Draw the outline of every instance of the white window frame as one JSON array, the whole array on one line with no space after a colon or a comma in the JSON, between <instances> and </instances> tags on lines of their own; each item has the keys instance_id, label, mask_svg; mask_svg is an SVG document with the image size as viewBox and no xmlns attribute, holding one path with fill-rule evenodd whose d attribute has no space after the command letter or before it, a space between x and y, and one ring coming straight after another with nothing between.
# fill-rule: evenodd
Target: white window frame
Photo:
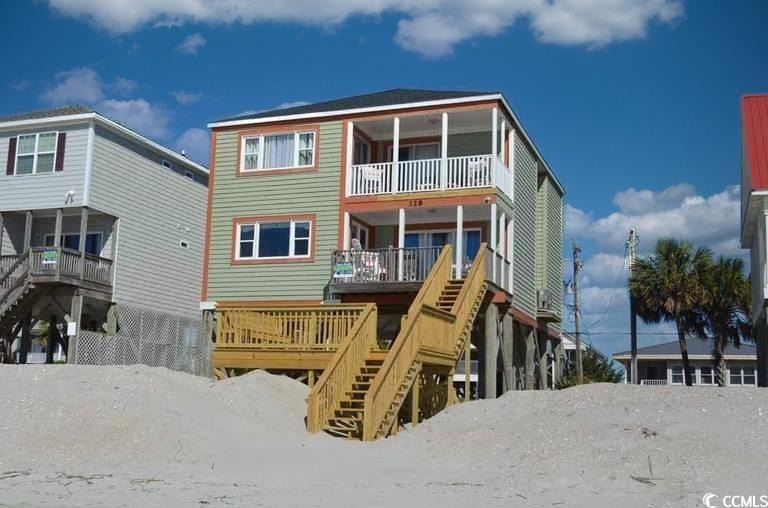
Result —
<instances>
[{"instance_id":1,"label":"white window frame","mask_svg":"<svg viewBox=\"0 0 768 508\"><path fill-rule=\"evenodd\" d=\"M259 222L243 222L237 224L237 230L235 246L235 260L268 260L291 259L308 259L312 257L312 236L314 233L314 221L308 218L283 220L279 219L271 220L266 220ZM260 232L260 225L265 224L285 223L283 222L289 222L289 252L288 256L259 256ZM253 252L253 256L245 257L240 255L241 234L243 226L254 226ZM297 223L305 223L309 224L309 236L297 238L295 228ZM296 240L308 240L308 245L307 254L295 254L295 244Z\"/></svg>"},{"instance_id":2,"label":"white window frame","mask_svg":"<svg viewBox=\"0 0 768 508\"><path fill-rule=\"evenodd\" d=\"M699 384L706 386L713 386L717 384L717 374L716 369L712 366L705 365L701 365L697 368L698 372ZM707 369L705 368L710 368L710 372L711 382L709 383L703 383L703 369Z\"/></svg>"},{"instance_id":3,"label":"white window frame","mask_svg":"<svg viewBox=\"0 0 768 508\"><path fill-rule=\"evenodd\" d=\"M285 169L314 167L317 159L317 132L314 130L298 130L294 131L267 133L256 135L245 135L241 137L240 172L265 172ZM264 168L265 137L273 136L283 136L292 133L294 136L293 165L289 166L274 167ZM259 139L258 156L257 161L258 167L245 169L245 157L246 141L250 139ZM300 150L299 146L300 136L309 133L312 137L311 160L309 164L299 164L299 152L311 150L305 149Z\"/></svg>"},{"instance_id":4,"label":"white window frame","mask_svg":"<svg viewBox=\"0 0 768 508\"><path fill-rule=\"evenodd\" d=\"M729 365L728 370L728 380L727 384L734 386L756 386L757 380L757 369L754 365L740 364L734 365ZM753 376L754 382L747 384L745 381L744 368L752 368L753 372ZM740 382L739 384L731 384L731 376L737 368L738 370Z\"/></svg>"},{"instance_id":5,"label":"white window frame","mask_svg":"<svg viewBox=\"0 0 768 508\"><path fill-rule=\"evenodd\" d=\"M365 239L366 241L364 246L361 241L362 249L366 249L370 247L370 232L368 227L355 220L350 220L350 237L354 239L355 235L354 232L356 228L358 232L357 239L360 240L359 232L364 231L366 237Z\"/></svg>"},{"instance_id":6,"label":"white window frame","mask_svg":"<svg viewBox=\"0 0 768 508\"><path fill-rule=\"evenodd\" d=\"M58 145L58 139L59 131L46 131L46 132L27 134L20 134L17 136L16 147L16 151L14 163L14 176L27 176L41 174L54 174L56 171L56 164ZM52 171L43 173L38 173L37 168L39 152L39 137L42 135L47 135L52 133L54 136L54 147L53 152L44 152L44 154L53 154L53 162ZM32 173L19 174L17 171L18 167L18 161L20 156L28 156L33 154L33 160ZM28 153L20 154L20 138L25 137L30 137L35 135L35 147L33 153Z\"/></svg>"},{"instance_id":7,"label":"white window frame","mask_svg":"<svg viewBox=\"0 0 768 508\"><path fill-rule=\"evenodd\" d=\"M99 243L98 254L95 254L100 257L103 251L104 247L104 233L101 231L86 231L86 239L88 235L98 235ZM53 240L56 234L52 233L46 233L43 238L44 246L48 247L48 239ZM62 241L65 237L79 235L79 231L75 231L73 232L61 232ZM65 242L62 242L62 247Z\"/></svg>"},{"instance_id":8,"label":"white window frame","mask_svg":"<svg viewBox=\"0 0 768 508\"><path fill-rule=\"evenodd\" d=\"M371 143L364 138L356 134L354 136L354 141L355 145L358 143L367 147L367 160L357 162L354 164L370 164L373 159L372 152L372 147ZM356 158L357 154L356 150L357 146L353 146L353 159Z\"/></svg>"},{"instance_id":9,"label":"white window frame","mask_svg":"<svg viewBox=\"0 0 768 508\"><path fill-rule=\"evenodd\" d=\"M169 169L173 169L173 164L169 161L166 159L162 159L161 161L161 165L166 168Z\"/></svg>"},{"instance_id":10,"label":"white window frame","mask_svg":"<svg viewBox=\"0 0 768 508\"><path fill-rule=\"evenodd\" d=\"M670 366L670 384L677 385L685 385L685 377L683 374L682 382L674 382L674 369L678 367L681 371L681 376L684 372L683 365L681 364L674 364ZM692 382L693 385L698 385L698 371L697 366L693 365L690 370L691 370Z\"/></svg>"}]
</instances>

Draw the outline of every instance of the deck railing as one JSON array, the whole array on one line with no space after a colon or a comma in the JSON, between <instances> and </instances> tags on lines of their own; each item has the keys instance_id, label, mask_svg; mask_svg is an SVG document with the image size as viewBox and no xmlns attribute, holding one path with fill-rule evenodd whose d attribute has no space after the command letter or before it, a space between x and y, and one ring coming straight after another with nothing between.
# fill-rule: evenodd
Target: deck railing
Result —
<instances>
[{"instance_id":1,"label":"deck railing","mask_svg":"<svg viewBox=\"0 0 768 508\"><path fill-rule=\"evenodd\" d=\"M344 284L390 282L419 282L425 279L440 255L442 247L420 247L418 248L406 248L334 250L332 254L331 265L331 279L334 284Z\"/></svg>"},{"instance_id":2,"label":"deck railing","mask_svg":"<svg viewBox=\"0 0 768 508\"><path fill-rule=\"evenodd\" d=\"M502 289L509 289L509 272L511 264L501 253L497 251L495 252L489 248L487 248L487 255L485 256L486 278Z\"/></svg>"},{"instance_id":3,"label":"deck railing","mask_svg":"<svg viewBox=\"0 0 768 508\"><path fill-rule=\"evenodd\" d=\"M17 261L23 257L29 261L25 264L24 275L31 277L59 277L63 276L105 285L112 285L113 276L113 260L87 254L82 257L80 251L61 247L32 247L22 255L8 255L0 256L0 278L12 268L18 271Z\"/></svg>"},{"instance_id":4,"label":"deck railing","mask_svg":"<svg viewBox=\"0 0 768 508\"><path fill-rule=\"evenodd\" d=\"M107 285L112 285L112 274L113 260L87 254L82 256L80 251L61 247L32 247L30 251L30 263L29 272L31 276L63 276L81 279L87 281Z\"/></svg>"},{"instance_id":5,"label":"deck railing","mask_svg":"<svg viewBox=\"0 0 768 508\"><path fill-rule=\"evenodd\" d=\"M666 379L642 379L641 381L640 379L640 384L646 386L663 386L668 385L668 383Z\"/></svg>"},{"instance_id":6,"label":"deck railing","mask_svg":"<svg viewBox=\"0 0 768 508\"><path fill-rule=\"evenodd\" d=\"M511 196L513 179L512 172L499 157L489 154L448 157L444 166L442 158L402 161L397 163L389 162L352 165L348 175L348 196L358 196L396 193L406 193L492 187L497 187L507 194Z\"/></svg>"},{"instance_id":7,"label":"deck railing","mask_svg":"<svg viewBox=\"0 0 768 508\"><path fill-rule=\"evenodd\" d=\"M358 373L360 368L371 351L377 348L377 313L375 304L367 304L361 313L355 324L339 346L336 354L310 392L308 400L307 427L310 432L319 432L322 426L329 420L339 401L343 396Z\"/></svg>"},{"instance_id":8,"label":"deck railing","mask_svg":"<svg viewBox=\"0 0 768 508\"><path fill-rule=\"evenodd\" d=\"M225 307L217 309L217 332L216 349L251 348L262 350L272 349L305 351L334 351L339 347L352 329L360 316L367 308L363 305L315 305L300 307Z\"/></svg>"}]
</instances>

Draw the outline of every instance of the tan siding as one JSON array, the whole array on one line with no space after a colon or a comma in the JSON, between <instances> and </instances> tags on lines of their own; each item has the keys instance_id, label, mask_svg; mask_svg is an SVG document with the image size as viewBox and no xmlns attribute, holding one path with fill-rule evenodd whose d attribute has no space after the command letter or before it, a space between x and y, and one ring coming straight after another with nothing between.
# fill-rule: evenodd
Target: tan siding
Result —
<instances>
[{"instance_id":1,"label":"tan siding","mask_svg":"<svg viewBox=\"0 0 768 508\"><path fill-rule=\"evenodd\" d=\"M104 129L96 128L90 205L94 208L119 218L115 292L115 301L193 317L199 316L199 309L207 187L159 164L160 157ZM189 248L180 247L181 240L188 242Z\"/></svg>"},{"instance_id":2,"label":"tan siding","mask_svg":"<svg viewBox=\"0 0 768 508\"><path fill-rule=\"evenodd\" d=\"M215 150L214 191L212 207L207 299L212 301L243 300L322 299L330 277L330 254L338 243L339 209L342 149L342 122L331 122L320 125L318 153L319 172L236 177L237 134L233 132L218 133ZM316 213L314 252L314 262L252 265L232 265L232 221L234 217L268 215L301 214Z\"/></svg>"},{"instance_id":3,"label":"tan siding","mask_svg":"<svg viewBox=\"0 0 768 508\"><path fill-rule=\"evenodd\" d=\"M37 209L77 206L82 204L88 131L86 123L72 126L14 131L0 133L0 187L1 191L0 210L4 211L15 210L25 210L31 207ZM52 131L67 132L63 171L48 174L11 176L6 174L6 167L10 138L23 134ZM73 200L65 205L65 197L69 191L73 191Z\"/></svg>"},{"instance_id":4,"label":"tan siding","mask_svg":"<svg viewBox=\"0 0 768 508\"><path fill-rule=\"evenodd\" d=\"M532 316L536 316L536 214L537 192L537 164L533 155L523 142L519 140L515 145L515 209L514 213L515 223L514 254L514 305Z\"/></svg>"}]
</instances>

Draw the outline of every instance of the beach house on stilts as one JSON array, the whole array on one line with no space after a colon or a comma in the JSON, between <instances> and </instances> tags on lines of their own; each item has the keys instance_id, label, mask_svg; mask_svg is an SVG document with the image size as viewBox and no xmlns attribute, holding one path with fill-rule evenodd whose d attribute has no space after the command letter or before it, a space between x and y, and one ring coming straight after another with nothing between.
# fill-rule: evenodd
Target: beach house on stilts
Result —
<instances>
[{"instance_id":1,"label":"beach house on stilts","mask_svg":"<svg viewBox=\"0 0 768 508\"><path fill-rule=\"evenodd\" d=\"M455 402L476 396L493 398L507 390L551 387L552 362L558 362L561 313L561 262L564 190L501 93L397 89L283 109L250 114L211 123L212 150L202 308L215 342L214 366L219 377L259 368L289 374L307 381L311 388L307 419L308 430L367 440L388 436L407 422L415 424Z\"/></svg>"}]
</instances>

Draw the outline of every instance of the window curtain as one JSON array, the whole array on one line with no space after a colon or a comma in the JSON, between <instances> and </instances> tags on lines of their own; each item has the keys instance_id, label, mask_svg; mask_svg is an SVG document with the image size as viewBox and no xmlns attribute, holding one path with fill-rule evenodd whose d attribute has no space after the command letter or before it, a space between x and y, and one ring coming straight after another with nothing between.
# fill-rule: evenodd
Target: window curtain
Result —
<instances>
[{"instance_id":1,"label":"window curtain","mask_svg":"<svg viewBox=\"0 0 768 508\"><path fill-rule=\"evenodd\" d=\"M264 140L265 144L264 151L264 168L271 168L290 167L294 165L294 133L281 135L265 136Z\"/></svg>"}]
</instances>

